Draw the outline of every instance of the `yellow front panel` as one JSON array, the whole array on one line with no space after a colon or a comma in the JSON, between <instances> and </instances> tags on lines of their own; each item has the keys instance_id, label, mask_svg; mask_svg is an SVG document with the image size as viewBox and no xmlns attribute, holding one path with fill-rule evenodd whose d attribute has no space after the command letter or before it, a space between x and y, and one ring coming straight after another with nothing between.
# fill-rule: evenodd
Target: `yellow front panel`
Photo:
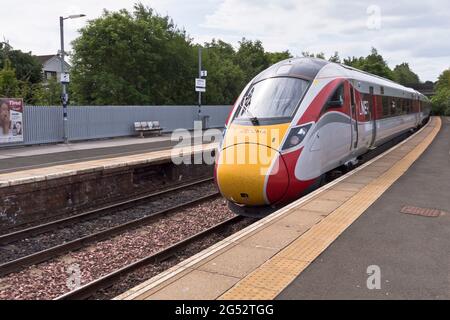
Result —
<instances>
[{"instance_id":1,"label":"yellow front panel","mask_svg":"<svg viewBox=\"0 0 450 320\"><path fill-rule=\"evenodd\" d=\"M256 126L246 125L248 126L241 125L231 124L227 130L225 138L223 145L223 148L237 144L242 143L254 143L269 146L275 150L279 150L281 142L285 135L289 127L290 123L281 124L264 126Z\"/></svg>"},{"instance_id":2,"label":"yellow front panel","mask_svg":"<svg viewBox=\"0 0 450 320\"><path fill-rule=\"evenodd\" d=\"M217 170L217 178L219 186L221 192L227 199L236 203L247 205L263 205L267 204L264 192L264 186L267 175L273 160L278 153L277 151L289 125L290 124L281 124L283 125L261 126L248 126L232 125L228 128L220 155L219 156Z\"/></svg>"}]
</instances>

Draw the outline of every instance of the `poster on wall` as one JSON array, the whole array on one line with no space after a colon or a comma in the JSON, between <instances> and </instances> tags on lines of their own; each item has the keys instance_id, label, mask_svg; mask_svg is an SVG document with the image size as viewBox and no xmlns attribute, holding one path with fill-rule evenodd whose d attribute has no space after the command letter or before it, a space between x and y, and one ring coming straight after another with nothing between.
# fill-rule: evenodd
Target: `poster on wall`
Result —
<instances>
[{"instance_id":1,"label":"poster on wall","mask_svg":"<svg viewBox=\"0 0 450 320\"><path fill-rule=\"evenodd\" d=\"M23 100L14 98L0 98L0 144L9 143L23 142Z\"/></svg>"}]
</instances>

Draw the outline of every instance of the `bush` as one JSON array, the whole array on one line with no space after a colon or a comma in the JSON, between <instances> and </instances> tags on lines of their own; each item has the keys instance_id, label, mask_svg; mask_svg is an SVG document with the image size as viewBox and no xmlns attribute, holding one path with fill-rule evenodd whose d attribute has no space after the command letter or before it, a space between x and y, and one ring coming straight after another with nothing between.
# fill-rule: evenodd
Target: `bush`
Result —
<instances>
[{"instance_id":1,"label":"bush","mask_svg":"<svg viewBox=\"0 0 450 320\"><path fill-rule=\"evenodd\" d=\"M450 88L447 88L443 87L437 90L436 95L432 98L432 108L433 114L438 115L443 115L450 116Z\"/></svg>"}]
</instances>

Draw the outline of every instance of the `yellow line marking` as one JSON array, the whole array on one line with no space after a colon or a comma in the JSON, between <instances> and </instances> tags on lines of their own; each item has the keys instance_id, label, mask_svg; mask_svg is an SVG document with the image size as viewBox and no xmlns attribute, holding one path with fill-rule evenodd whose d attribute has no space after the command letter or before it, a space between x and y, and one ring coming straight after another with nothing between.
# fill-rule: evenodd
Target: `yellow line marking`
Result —
<instances>
[{"instance_id":1,"label":"yellow line marking","mask_svg":"<svg viewBox=\"0 0 450 320\"><path fill-rule=\"evenodd\" d=\"M298 238L287 247L278 253L273 258L262 265L222 295L218 299L234 300L259 299L273 299L284 289L341 234L375 202L396 180L402 176L427 148L435 138L441 128L442 122L440 118L433 118L435 128L431 127L431 132L404 157L379 177L363 188L345 203ZM415 135L415 140L421 137Z\"/></svg>"}]
</instances>

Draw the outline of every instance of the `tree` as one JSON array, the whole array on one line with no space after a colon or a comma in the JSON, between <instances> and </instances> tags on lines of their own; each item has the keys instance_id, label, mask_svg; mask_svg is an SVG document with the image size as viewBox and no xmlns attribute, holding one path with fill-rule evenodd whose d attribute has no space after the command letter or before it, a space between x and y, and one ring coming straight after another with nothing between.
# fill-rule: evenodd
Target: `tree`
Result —
<instances>
[{"instance_id":1,"label":"tree","mask_svg":"<svg viewBox=\"0 0 450 320\"><path fill-rule=\"evenodd\" d=\"M15 97L18 92L19 88L19 81L17 80L15 70L11 66L9 59L5 59L3 63L3 67L0 71L0 97Z\"/></svg>"},{"instance_id":2,"label":"tree","mask_svg":"<svg viewBox=\"0 0 450 320\"><path fill-rule=\"evenodd\" d=\"M353 57L345 59L343 63L350 66L372 74L392 80L394 76L393 75L392 71L389 67L384 59L378 52L375 48L372 48L371 53L366 57L358 57L360 58Z\"/></svg>"},{"instance_id":3,"label":"tree","mask_svg":"<svg viewBox=\"0 0 450 320\"><path fill-rule=\"evenodd\" d=\"M254 41L248 40L244 38L239 42L239 48L236 54L234 59L234 63L244 72L245 78L245 82L249 81L258 74L262 71L270 66L270 60L263 47L262 42L258 40Z\"/></svg>"},{"instance_id":4,"label":"tree","mask_svg":"<svg viewBox=\"0 0 450 320\"><path fill-rule=\"evenodd\" d=\"M436 92L432 99L432 103L433 113L440 115L445 115L450 116L450 68L442 72L438 79L436 86Z\"/></svg>"},{"instance_id":5,"label":"tree","mask_svg":"<svg viewBox=\"0 0 450 320\"><path fill-rule=\"evenodd\" d=\"M33 105L34 104L39 105L50 106L59 105L61 102L61 86L59 82L58 82L56 78L51 78L44 84L42 83L36 84L31 88L34 101Z\"/></svg>"},{"instance_id":6,"label":"tree","mask_svg":"<svg viewBox=\"0 0 450 320\"><path fill-rule=\"evenodd\" d=\"M341 63L341 60L338 52L336 51L329 59L330 62L339 63Z\"/></svg>"},{"instance_id":7,"label":"tree","mask_svg":"<svg viewBox=\"0 0 450 320\"><path fill-rule=\"evenodd\" d=\"M24 81L33 84L38 83L42 81L42 66L38 60L30 53L25 53L19 50L14 50L7 42L3 42L5 43L0 44L0 68L3 68L6 60L8 60L13 68L15 69L16 76L19 81Z\"/></svg>"},{"instance_id":8,"label":"tree","mask_svg":"<svg viewBox=\"0 0 450 320\"><path fill-rule=\"evenodd\" d=\"M393 77L394 81L403 85L412 85L420 83L420 81L418 75L411 70L408 63L403 63L401 64L396 66L393 71Z\"/></svg>"},{"instance_id":9,"label":"tree","mask_svg":"<svg viewBox=\"0 0 450 320\"><path fill-rule=\"evenodd\" d=\"M450 69L446 69L448 70L444 70L439 77L436 85L436 89L439 90L443 88L450 88Z\"/></svg>"},{"instance_id":10,"label":"tree","mask_svg":"<svg viewBox=\"0 0 450 320\"><path fill-rule=\"evenodd\" d=\"M450 116L450 88L446 88L442 87L442 88L438 90L431 100L432 102L432 109L434 114L439 115L445 115Z\"/></svg>"},{"instance_id":11,"label":"tree","mask_svg":"<svg viewBox=\"0 0 450 320\"><path fill-rule=\"evenodd\" d=\"M81 36L73 42L72 88L77 102L83 104L109 104L113 105L130 104L182 104L193 103L195 99L193 87L193 79L196 73L195 65L196 57L192 48L191 41L183 30L178 29L169 18L158 15L152 9L140 4L136 4L133 14L124 9L117 12L111 12L105 11L100 18L90 21L88 25L81 30Z\"/></svg>"},{"instance_id":12,"label":"tree","mask_svg":"<svg viewBox=\"0 0 450 320\"><path fill-rule=\"evenodd\" d=\"M231 45L220 40L213 39L212 42L204 44L203 55L203 64L205 69L208 70L208 86L207 93L204 95L205 103L210 104L232 104L237 97L240 91L244 82L245 76L242 70L233 62L235 54L235 50Z\"/></svg>"},{"instance_id":13,"label":"tree","mask_svg":"<svg viewBox=\"0 0 450 320\"><path fill-rule=\"evenodd\" d=\"M309 51L306 51L302 52L302 54L303 57L316 58L321 59L325 59L325 54L322 52L316 54L312 53L309 52Z\"/></svg>"},{"instance_id":14,"label":"tree","mask_svg":"<svg viewBox=\"0 0 450 320\"><path fill-rule=\"evenodd\" d=\"M293 57L289 51L287 49L286 51L278 52L266 52L266 55L268 59L270 65L276 64L277 63L281 61L289 59Z\"/></svg>"}]
</instances>

